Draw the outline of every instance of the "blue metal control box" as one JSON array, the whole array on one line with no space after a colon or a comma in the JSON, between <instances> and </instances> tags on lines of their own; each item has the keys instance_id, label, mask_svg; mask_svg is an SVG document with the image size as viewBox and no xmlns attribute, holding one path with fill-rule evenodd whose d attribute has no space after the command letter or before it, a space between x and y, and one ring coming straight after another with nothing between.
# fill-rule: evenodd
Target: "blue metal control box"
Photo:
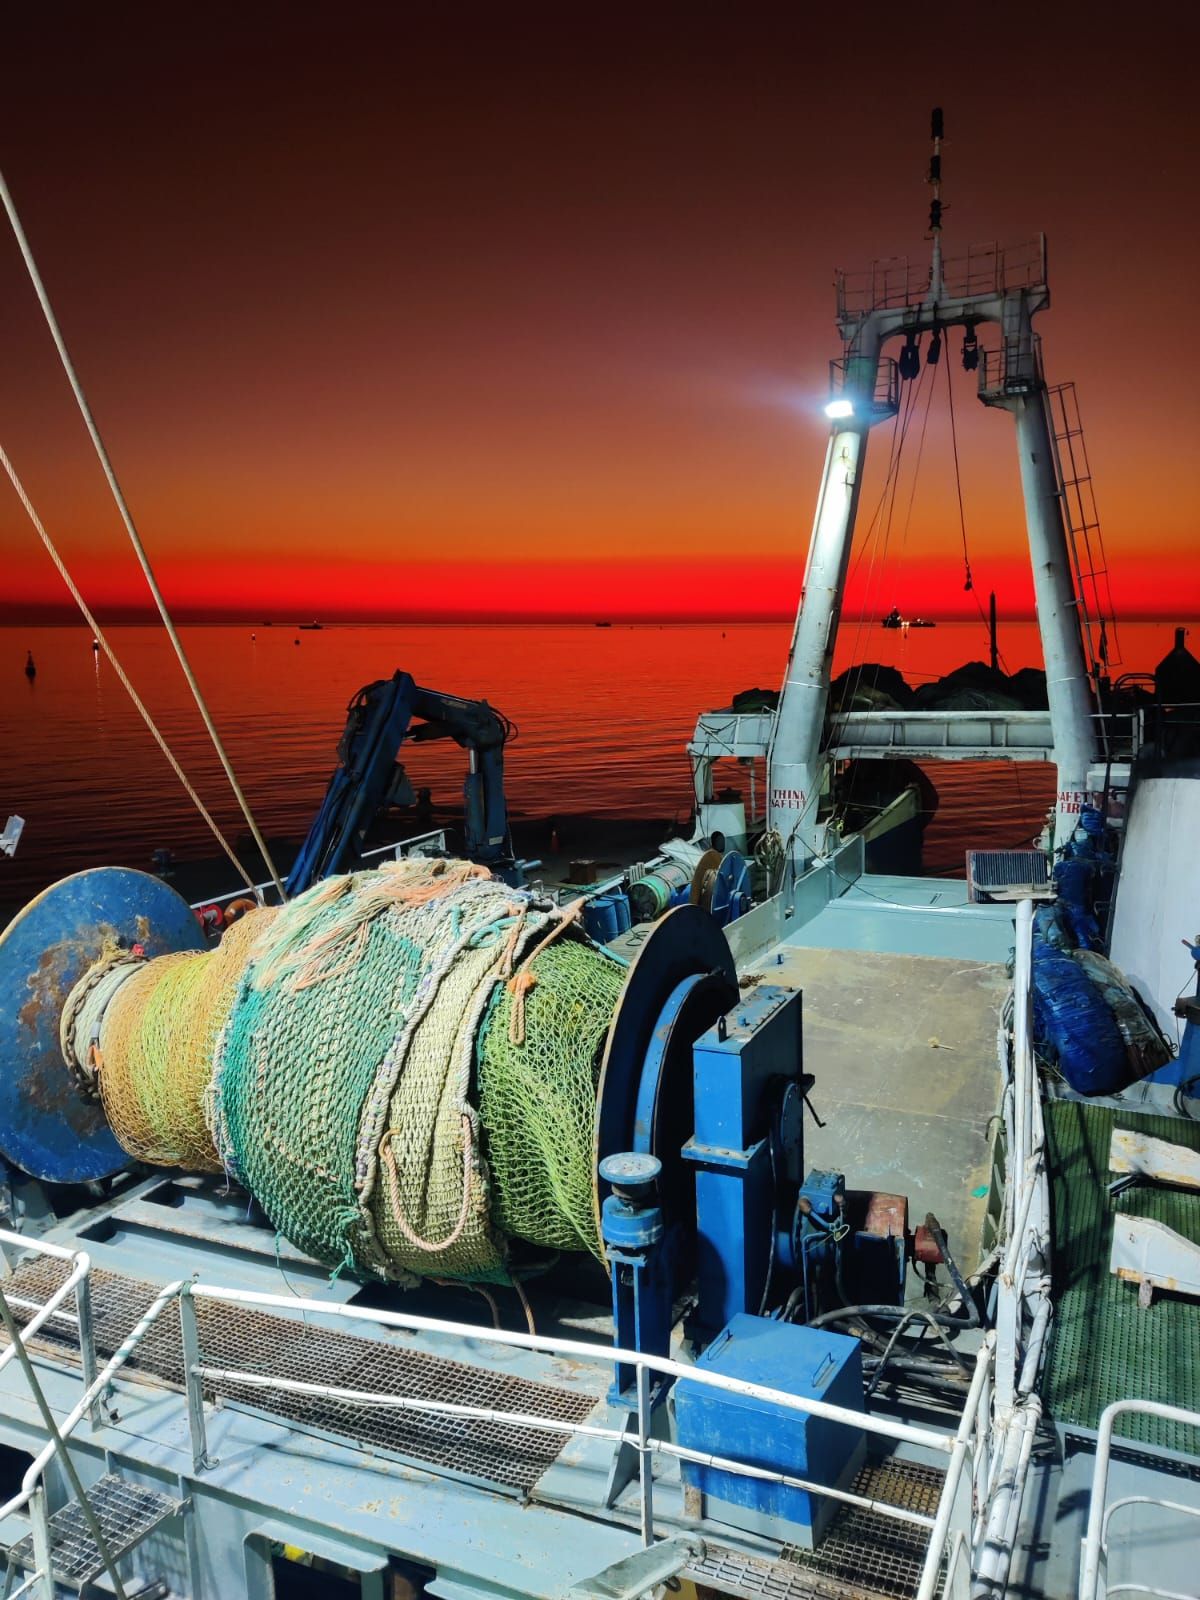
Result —
<instances>
[{"instance_id":1,"label":"blue metal control box","mask_svg":"<svg viewBox=\"0 0 1200 1600\"><path fill-rule=\"evenodd\" d=\"M865 1433L852 1427L753 1398L706 1388L681 1378L675 1388L675 1414L679 1445L832 1487L847 1487L865 1460ZM864 1408L860 1341L840 1334L746 1314L737 1314L697 1361L698 1368L862 1412ZM700 1464L683 1461L684 1482L705 1494L705 1515L746 1531L769 1533L771 1520L783 1518L793 1525L795 1543L811 1548L838 1507L830 1497Z\"/></svg>"}]
</instances>

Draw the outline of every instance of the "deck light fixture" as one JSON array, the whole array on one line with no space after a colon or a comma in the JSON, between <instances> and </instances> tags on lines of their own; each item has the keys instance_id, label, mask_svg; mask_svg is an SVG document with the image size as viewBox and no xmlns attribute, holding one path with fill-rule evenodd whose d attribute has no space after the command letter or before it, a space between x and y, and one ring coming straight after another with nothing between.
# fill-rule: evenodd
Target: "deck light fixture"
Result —
<instances>
[{"instance_id":1,"label":"deck light fixture","mask_svg":"<svg viewBox=\"0 0 1200 1600\"><path fill-rule=\"evenodd\" d=\"M854 408L852 402L845 398L837 398L830 401L825 408L825 413L827 417L833 420L849 418L854 415Z\"/></svg>"}]
</instances>

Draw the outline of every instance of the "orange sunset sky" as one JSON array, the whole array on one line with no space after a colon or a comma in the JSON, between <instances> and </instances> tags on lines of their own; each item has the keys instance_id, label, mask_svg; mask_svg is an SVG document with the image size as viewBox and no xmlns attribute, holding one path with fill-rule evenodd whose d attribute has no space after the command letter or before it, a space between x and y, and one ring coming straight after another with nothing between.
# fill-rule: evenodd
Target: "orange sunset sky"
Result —
<instances>
[{"instance_id":1,"label":"orange sunset sky","mask_svg":"<svg viewBox=\"0 0 1200 1600\"><path fill-rule=\"evenodd\" d=\"M167 597L181 617L785 616L795 607L827 428L821 408L834 355L832 270L888 254L926 255L928 108L944 105L947 248L1049 234L1053 306L1040 320L1049 377L1078 383L1119 613L1200 615L1194 548L1199 498L1200 344L1196 329L1197 135L1185 6L1049 6L1030 13L941 7L907 29L891 5L443 4L25 6L7 11L0 77L0 160ZM0 238L0 438L101 617L136 616L148 604L6 226ZM849 605L973 615L965 592L942 368L914 493L904 478L886 554L859 560ZM978 406L953 337L945 360L955 384L970 552L977 586L1012 616L1031 607L1011 420ZM0 479L0 620L72 616L63 586ZM878 494L888 440L875 431L861 529Z\"/></svg>"}]
</instances>

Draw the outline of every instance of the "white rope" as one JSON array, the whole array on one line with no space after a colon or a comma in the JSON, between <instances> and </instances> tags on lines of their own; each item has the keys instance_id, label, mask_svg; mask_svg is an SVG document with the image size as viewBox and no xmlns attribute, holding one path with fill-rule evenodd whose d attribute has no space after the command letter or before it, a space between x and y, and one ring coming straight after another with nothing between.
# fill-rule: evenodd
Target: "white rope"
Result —
<instances>
[{"instance_id":1,"label":"white rope","mask_svg":"<svg viewBox=\"0 0 1200 1600\"><path fill-rule=\"evenodd\" d=\"M0 461L44 546L114 671L173 770L223 850L243 880L252 891L255 887L251 877L236 855L216 822L203 803L172 752L150 713L130 681L98 622L72 578L33 506L6 452L0 445Z\"/></svg>"},{"instance_id":2,"label":"white rope","mask_svg":"<svg viewBox=\"0 0 1200 1600\"><path fill-rule=\"evenodd\" d=\"M106 448L70 356L6 182L0 172L0 195L37 297L62 364L122 520L203 721L245 819L282 900L285 896L284 886L237 779L169 613Z\"/></svg>"}]
</instances>

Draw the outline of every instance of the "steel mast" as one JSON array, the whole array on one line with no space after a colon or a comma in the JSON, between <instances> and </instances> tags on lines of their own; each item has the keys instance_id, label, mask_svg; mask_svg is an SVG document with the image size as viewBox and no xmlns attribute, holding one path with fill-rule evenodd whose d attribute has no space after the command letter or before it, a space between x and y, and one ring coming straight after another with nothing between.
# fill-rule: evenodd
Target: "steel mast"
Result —
<instances>
[{"instance_id":1,"label":"steel mast","mask_svg":"<svg viewBox=\"0 0 1200 1600\"><path fill-rule=\"evenodd\" d=\"M830 435L791 648L768 752L768 817L798 870L823 851L823 825L817 816L829 759L823 750L829 686L870 428L897 413L901 380L912 380L919 370L921 334L932 335L926 360L937 361L946 329L964 328L963 363L969 371L980 365L976 329L987 323L1001 328L1001 347L988 351L979 377L980 400L1013 411L1058 776L1055 839L1060 844L1075 825L1095 754L1094 711L1080 628L1080 610L1062 503L1033 316L1049 304L1043 235L1029 251L1013 253L989 245L949 264L943 260L941 180L942 111L932 114L930 234L933 248L927 273L917 279L905 259L876 263L860 283L838 274L838 321L846 352L831 368ZM888 339L904 338L900 364L882 353ZM863 754L903 754L901 745Z\"/></svg>"}]
</instances>

